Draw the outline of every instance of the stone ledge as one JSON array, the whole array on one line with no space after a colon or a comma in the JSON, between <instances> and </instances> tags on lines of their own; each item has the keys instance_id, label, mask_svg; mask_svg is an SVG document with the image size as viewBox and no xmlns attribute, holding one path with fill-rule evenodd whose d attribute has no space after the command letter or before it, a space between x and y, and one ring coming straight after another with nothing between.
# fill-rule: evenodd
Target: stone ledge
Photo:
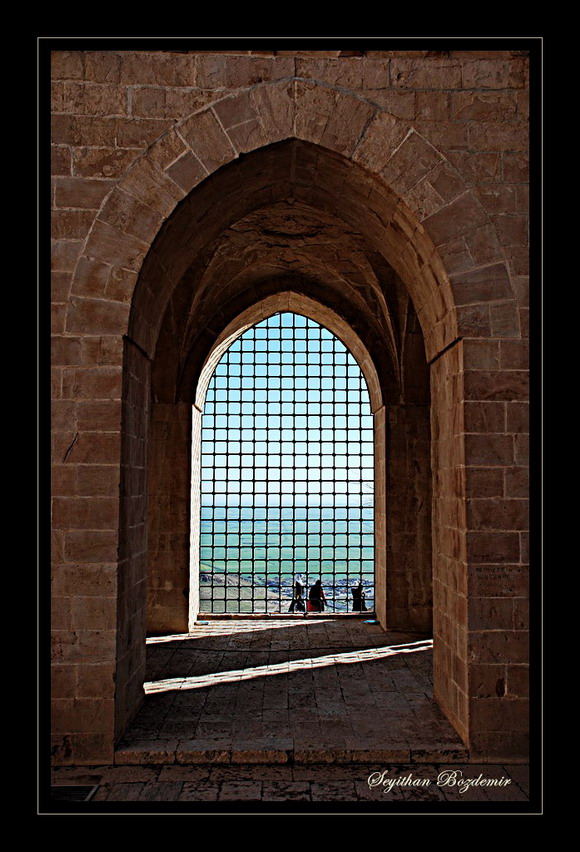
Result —
<instances>
[{"instance_id":1,"label":"stone ledge","mask_svg":"<svg viewBox=\"0 0 580 852\"><path fill-rule=\"evenodd\" d=\"M469 753L466 747L433 742L417 747L409 747L408 743L394 743L383 746L334 748L293 748L291 742L270 743L265 747L260 747L254 742L221 745L211 741L193 740L188 742L169 741L161 743L145 742L119 748L115 755L115 765L179 765L184 766L209 765L315 765L354 765L394 763L401 764L460 763L469 761Z\"/></svg>"},{"instance_id":2,"label":"stone ledge","mask_svg":"<svg viewBox=\"0 0 580 852\"><path fill-rule=\"evenodd\" d=\"M462 763L469 760L469 754L468 749L462 746L450 746L435 743L425 746L410 749L410 763L424 763L428 764L435 763L439 764L458 763Z\"/></svg>"}]
</instances>

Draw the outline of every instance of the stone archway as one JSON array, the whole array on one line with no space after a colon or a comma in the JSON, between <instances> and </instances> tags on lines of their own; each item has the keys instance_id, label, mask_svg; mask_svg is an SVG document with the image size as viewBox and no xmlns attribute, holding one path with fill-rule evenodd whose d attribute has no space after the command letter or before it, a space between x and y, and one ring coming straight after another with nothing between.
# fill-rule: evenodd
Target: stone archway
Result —
<instances>
[{"instance_id":1,"label":"stone archway","mask_svg":"<svg viewBox=\"0 0 580 852\"><path fill-rule=\"evenodd\" d=\"M162 229L142 269L133 303L129 339L152 332L137 308L143 300L159 330L152 365L152 431L150 468L159 470L148 491L150 578L160 565L182 565L181 580L161 569L150 604L163 619L150 621L152 631L188 629L189 493L175 491L179 478L170 474L174 464L189 472L189 423L192 390L203 361L225 324L269 294L290 289L311 295L335 310L367 340L380 371L392 446L397 448L387 473L397 485L391 488L389 520L394 526L387 537L393 590L388 596L392 626L431 628L431 480L424 472L429 469L429 394L423 336L419 334L415 304L396 271L378 248L373 224L379 216L390 223L390 242L397 241L398 264L402 270L409 257L416 263L426 287L436 281L433 265L419 266L421 243L425 257L434 257L425 235L419 232L419 250L409 249L410 233L398 225L403 219L390 194L353 163L308 143L290 140L251 154L217 172L186 199ZM423 325L431 329L431 347L437 347L437 339L454 329L455 314L445 310L445 284L430 301L423 293ZM334 256L326 260L312 250L321 227L334 234L326 249ZM401 482L417 482L417 470L421 471L421 487L411 496ZM170 280L176 282L161 313L161 295ZM156 527L155 518L169 511L171 527ZM328 182L337 180L343 195L328 192ZM357 230L348 187L361 218ZM368 202L374 188L377 211L371 215ZM227 209L214 204L211 199L228 197ZM204 243L200 222L211 223ZM172 434L171 445L156 436ZM451 642L445 653L456 654L456 646ZM380 607L386 624L387 602ZM405 524L411 515L417 524ZM397 596L399 584L405 591Z\"/></svg>"},{"instance_id":2,"label":"stone archway","mask_svg":"<svg viewBox=\"0 0 580 852\"><path fill-rule=\"evenodd\" d=\"M149 629L153 632L186 631L189 621L187 606L189 569L189 492L182 472L191 470L189 432L194 390L205 363L222 338L222 329L238 327L243 318L283 299L303 300L309 316L324 323L351 342L375 390L378 457L378 494L383 505L385 476L398 484L390 488L391 513L382 512L375 518L381 544L376 557L382 567L388 557L391 591L387 597L384 570L379 571L384 595L379 607L382 622L401 629L431 629L431 571L429 401L428 377L423 342L413 306L400 279L362 235L327 210L290 198L263 205L252 211L252 184L244 182L244 205L251 210L212 241L201 261L187 269L167 306L152 364L152 428L149 497L150 546L149 573ZM259 194L263 182L277 183L276 174L263 174L255 160L266 160L281 174L301 160L294 141L276 146L249 156L243 168L260 175ZM154 269L165 268L175 254L170 228L188 245L181 228L192 227L186 206L161 236ZM213 190L219 198L223 173L217 173ZM414 482L418 491L408 488L404 482ZM312 157L312 148L306 145L306 157ZM390 453L385 455L386 434ZM171 450L166 440L171 433Z\"/></svg>"},{"instance_id":3,"label":"stone archway","mask_svg":"<svg viewBox=\"0 0 580 852\"><path fill-rule=\"evenodd\" d=\"M387 339L383 377L390 394L399 388L402 368L389 341L404 329L412 350L419 321L430 371L433 484L433 576L436 698L474 754L524 754L528 706L516 684L526 658L518 645L516 613L504 591L503 565L522 564L526 522L508 490L500 493L485 480L483 468L514 466L514 439L499 420L491 422L480 403L520 401L527 393L521 372L511 368L519 353L500 342L520 339L519 316L504 251L487 213L460 174L422 134L365 99L313 81L295 80L262 84L216 102L179 122L131 166L103 203L77 260L64 322L65 331L86 340L81 369L69 372L81 395L92 400L104 386L113 403L95 407L63 450L72 463L104 461L120 475L120 499L115 516L92 539L90 560L109 567L114 589L90 611L108 650L96 652L114 674L102 691L102 711L95 726L90 755L107 755L139 704L143 679L148 531L147 457L156 433L188 430L180 391L185 376L193 376L218 333L256 297L252 289L274 280L277 289L317 290L322 285L336 289L352 276L340 276L329 261L321 272L306 251L296 269L275 268L263 257L253 258L230 276L241 288L221 305L220 323L209 325L199 305L184 301L203 333L191 339L191 323L177 338L188 345L166 358L157 358L158 343L181 321L178 301L200 283L220 238L246 217L283 199L334 216L365 241L368 266L361 276L372 303L381 307L371 278L382 279L398 307L399 330L377 325L380 309L367 325L354 285L340 309L355 329L365 325L369 345ZM512 695L508 715L501 695L478 694L476 666L490 663L490 656L504 672L505 695ZM67 535L57 557L66 566L85 553L84 538ZM505 602L508 642L497 648L497 620L490 600ZM171 399L153 399L157 412L152 415L150 388L174 388ZM106 352L94 341L104 333L117 342L114 350ZM423 394L422 376L410 370L407 386ZM78 657L78 672L95 663L90 654ZM86 484L87 496L100 497L95 478ZM67 529L67 520L57 512L55 523ZM163 420L163 406L171 406L172 416ZM103 416L111 428L101 437ZM166 370L173 373L169 382L159 380ZM217 308L208 298L202 307Z\"/></svg>"}]
</instances>

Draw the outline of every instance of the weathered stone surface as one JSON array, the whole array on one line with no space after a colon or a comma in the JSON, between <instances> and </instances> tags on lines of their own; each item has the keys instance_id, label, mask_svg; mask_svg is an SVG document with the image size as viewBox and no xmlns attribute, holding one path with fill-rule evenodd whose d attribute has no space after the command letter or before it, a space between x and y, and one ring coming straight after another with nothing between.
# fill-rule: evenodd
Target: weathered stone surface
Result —
<instances>
[{"instance_id":1,"label":"weathered stone surface","mask_svg":"<svg viewBox=\"0 0 580 852\"><path fill-rule=\"evenodd\" d=\"M451 118L458 120L509 120L515 117L517 109L516 100L513 94L478 92L461 92L452 95L451 104Z\"/></svg>"},{"instance_id":2,"label":"weathered stone surface","mask_svg":"<svg viewBox=\"0 0 580 852\"><path fill-rule=\"evenodd\" d=\"M185 153L167 169L167 173L186 193L192 190L207 174L206 170L196 156L190 153Z\"/></svg>"},{"instance_id":3,"label":"weathered stone surface","mask_svg":"<svg viewBox=\"0 0 580 852\"><path fill-rule=\"evenodd\" d=\"M110 84L101 84L84 82L66 81L63 85L62 105L59 111L76 115L98 115L109 116L118 115L123 116L128 114L128 101L127 92L123 87Z\"/></svg>"},{"instance_id":4,"label":"weathered stone surface","mask_svg":"<svg viewBox=\"0 0 580 852\"><path fill-rule=\"evenodd\" d=\"M468 467L465 475L466 485L466 495L469 497L502 497L504 493L504 468L484 467Z\"/></svg>"},{"instance_id":5,"label":"weathered stone surface","mask_svg":"<svg viewBox=\"0 0 580 852\"><path fill-rule=\"evenodd\" d=\"M121 57L118 53L111 51L83 51L81 55L84 68L83 78L100 82L120 82Z\"/></svg>"},{"instance_id":6,"label":"weathered stone surface","mask_svg":"<svg viewBox=\"0 0 580 852\"><path fill-rule=\"evenodd\" d=\"M473 432L496 433L503 432L505 428L506 418L505 405L501 402L465 402L465 426L466 432Z\"/></svg>"},{"instance_id":7,"label":"weathered stone surface","mask_svg":"<svg viewBox=\"0 0 580 852\"><path fill-rule=\"evenodd\" d=\"M164 216L168 214L182 198L184 193L162 172L152 160L143 157L132 166L123 182L123 190Z\"/></svg>"},{"instance_id":8,"label":"weathered stone surface","mask_svg":"<svg viewBox=\"0 0 580 852\"><path fill-rule=\"evenodd\" d=\"M510 298L512 294L507 270L504 264L497 264L463 273L459 276L452 277L451 281L454 294L457 305L479 304L486 301L493 301Z\"/></svg>"},{"instance_id":9,"label":"weathered stone surface","mask_svg":"<svg viewBox=\"0 0 580 852\"><path fill-rule=\"evenodd\" d=\"M236 152L213 111L206 110L185 121L180 127L180 133L188 144L195 155L209 173L235 157Z\"/></svg>"},{"instance_id":10,"label":"weathered stone surface","mask_svg":"<svg viewBox=\"0 0 580 852\"><path fill-rule=\"evenodd\" d=\"M465 375L465 387L466 399L518 401L527 400L529 391L527 371L517 370L473 370Z\"/></svg>"},{"instance_id":11,"label":"weathered stone surface","mask_svg":"<svg viewBox=\"0 0 580 852\"><path fill-rule=\"evenodd\" d=\"M351 154L368 122L374 114L373 107L363 101L340 93L335 90L304 82L298 81L295 88L296 111L295 120L295 130L298 137L324 146L347 156Z\"/></svg>"},{"instance_id":12,"label":"weathered stone surface","mask_svg":"<svg viewBox=\"0 0 580 852\"><path fill-rule=\"evenodd\" d=\"M441 154L420 135L416 133L410 133L396 150L386 163L381 172L385 180L398 194L402 195L422 178L438 166L441 161Z\"/></svg>"},{"instance_id":13,"label":"weathered stone surface","mask_svg":"<svg viewBox=\"0 0 580 852\"><path fill-rule=\"evenodd\" d=\"M467 532L467 546L468 556L473 563L510 563L519 562L520 556L520 541L519 534L514 532Z\"/></svg>"},{"instance_id":14,"label":"weathered stone surface","mask_svg":"<svg viewBox=\"0 0 580 852\"><path fill-rule=\"evenodd\" d=\"M498 434L484 435L470 434L465 436L465 461L467 465L478 466L508 465L513 463L514 445L512 437L508 435Z\"/></svg>"},{"instance_id":15,"label":"weathered stone surface","mask_svg":"<svg viewBox=\"0 0 580 852\"><path fill-rule=\"evenodd\" d=\"M528 586L529 576L528 569L517 564L499 564L500 560L495 564L477 564L473 566L470 579L472 592L475 596L499 597L503 596L518 597L526 597L528 593Z\"/></svg>"},{"instance_id":16,"label":"weathered stone surface","mask_svg":"<svg viewBox=\"0 0 580 852\"><path fill-rule=\"evenodd\" d=\"M504 152L527 152L529 144L528 128L524 125L507 126L500 121L488 121L486 122L470 122L468 129L468 145L471 150L479 151L494 150Z\"/></svg>"},{"instance_id":17,"label":"weathered stone surface","mask_svg":"<svg viewBox=\"0 0 580 852\"><path fill-rule=\"evenodd\" d=\"M143 259L147 249L146 243L137 237L123 232L115 227L97 219L92 229L88 240L83 249L84 256L90 258L98 260L104 263L113 264L132 270L137 270Z\"/></svg>"},{"instance_id":18,"label":"weathered stone surface","mask_svg":"<svg viewBox=\"0 0 580 852\"><path fill-rule=\"evenodd\" d=\"M485 212L475 198L469 193L465 193L425 220L423 224L436 245L444 243L450 239L467 233L487 223Z\"/></svg>"},{"instance_id":19,"label":"weathered stone surface","mask_svg":"<svg viewBox=\"0 0 580 852\"><path fill-rule=\"evenodd\" d=\"M135 153L132 149L124 150L109 148L76 148L73 154L72 168L74 176L93 178L117 178L123 175L126 170L135 158Z\"/></svg>"},{"instance_id":20,"label":"weathered stone surface","mask_svg":"<svg viewBox=\"0 0 580 852\"><path fill-rule=\"evenodd\" d=\"M443 711L475 753L523 754L526 733L527 535L527 439L528 197L527 58L507 51L418 51L411 49L345 55L339 51L178 52L120 50L55 52L53 59L53 331L54 571L55 759L68 763L112 758L112 749L143 698L146 579L158 559L158 601L171 622L187 625L191 435L181 405L190 407L195 375L219 332L287 274L289 286L320 300L363 338L378 374L372 396L388 408L388 440L377 440L377 494L385 503L376 530L388 530L389 575L379 559L380 616L399 619L423 617L432 593L419 566L432 562L435 691ZM183 767L191 760L209 760L208 766L250 759L258 736L286 761L290 716L282 734L267 718L250 728L254 737L184 740L152 738L139 754L121 751L119 760ZM396 740L401 752L383 748L370 719L360 757L456 761L438 741ZM330 699L305 725L300 746L306 759L321 758L320 730L338 725ZM258 795L254 777L236 790L233 779L196 792L200 800L233 801ZM251 225L243 218L276 203L289 212L295 231ZM431 440L409 411L424 389L416 365L429 372ZM194 801L191 782L167 778L155 797ZM290 786L260 790L267 797L318 800L320 789ZM351 760L358 741L337 733L336 753ZM150 779L123 780L126 795L142 798ZM160 411L149 432L152 399L170 403L174 414ZM311 233L295 213L298 204L309 206ZM165 581L181 596L179 608L162 587ZM297 696L275 695L286 711ZM368 693L358 708L373 717ZM110 694L101 714L95 700Z\"/></svg>"},{"instance_id":21,"label":"weathered stone surface","mask_svg":"<svg viewBox=\"0 0 580 852\"><path fill-rule=\"evenodd\" d=\"M52 79L56 80L61 79L82 79L84 71L83 53L80 51L53 51L51 54L51 71Z\"/></svg>"},{"instance_id":22,"label":"weathered stone surface","mask_svg":"<svg viewBox=\"0 0 580 852\"><path fill-rule=\"evenodd\" d=\"M98 215L98 220L106 223L125 234L134 236L142 240L152 240L161 224L162 216L149 205L144 203L123 191L116 189L110 196ZM111 257L110 263L116 262Z\"/></svg>"},{"instance_id":23,"label":"weathered stone surface","mask_svg":"<svg viewBox=\"0 0 580 852\"><path fill-rule=\"evenodd\" d=\"M515 58L508 61L503 61L496 59L479 58L475 60L466 62L462 68L462 79L464 88L471 88L480 89L484 88L495 89L522 88L525 84L525 75L526 61L521 58Z\"/></svg>"},{"instance_id":24,"label":"weathered stone surface","mask_svg":"<svg viewBox=\"0 0 580 852\"><path fill-rule=\"evenodd\" d=\"M295 109L294 83L286 82L275 86L258 87L252 90L250 96L259 120L263 133L264 143L267 139L272 142L290 137L293 133Z\"/></svg>"},{"instance_id":25,"label":"weathered stone surface","mask_svg":"<svg viewBox=\"0 0 580 852\"><path fill-rule=\"evenodd\" d=\"M379 89L367 90L365 94L370 102L379 106L392 116L409 121L413 120L415 116L415 92L392 89Z\"/></svg>"},{"instance_id":26,"label":"weathered stone surface","mask_svg":"<svg viewBox=\"0 0 580 852\"><path fill-rule=\"evenodd\" d=\"M380 173L388 159L392 156L393 152L403 140L409 131L408 126L391 115L383 112L376 115L368 126L353 154L353 160L373 172Z\"/></svg>"},{"instance_id":27,"label":"weathered stone surface","mask_svg":"<svg viewBox=\"0 0 580 852\"><path fill-rule=\"evenodd\" d=\"M70 149L64 147L53 145L51 152L51 174L58 175L70 176L72 172L72 155Z\"/></svg>"},{"instance_id":28,"label":"weathered stone surface","mask_svg":"<svg viewBox=\"0 0 580 852\"><path fill-rule=\"evenodd\" d=\"M418 119L437 121L449 119L450 97L449 92L434 92L417 92L415 97L416 111L416 115Z\"/></svg>"},{"instance_id":29,"label":"weathered stone surface","mask_svg":"<svg viewBox=\"0 0 580 852\"><path fill-rule=\"evenodd\" d=\"M460 87L462 77L461 66L457 60L443 59L436 61L432 59L411 59L395 58L391 60L390 69L392 85L397 87L421 89L425 88L434 89L452 89Z\"/></svg>"}]
</instances>

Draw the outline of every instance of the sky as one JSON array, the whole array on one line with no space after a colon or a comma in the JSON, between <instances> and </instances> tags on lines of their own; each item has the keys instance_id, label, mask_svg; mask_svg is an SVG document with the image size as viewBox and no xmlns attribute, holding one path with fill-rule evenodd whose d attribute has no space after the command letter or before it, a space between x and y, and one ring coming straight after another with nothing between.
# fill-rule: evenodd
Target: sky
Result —
<instances>
[{"instance_id":1,"label":"sky","mask_svg":"<svg viewBox=\"0 0 580 852\"><path fill-rule=\"evenodd\" d=\"M338 338L311 319L285 311L250 328L236 340L223 355L209 384L202 416L202 504L206 506L359 506L372 504L373 460L373 425L368 391L363 374L354 358Z\"/></svg>"}]
</instances>

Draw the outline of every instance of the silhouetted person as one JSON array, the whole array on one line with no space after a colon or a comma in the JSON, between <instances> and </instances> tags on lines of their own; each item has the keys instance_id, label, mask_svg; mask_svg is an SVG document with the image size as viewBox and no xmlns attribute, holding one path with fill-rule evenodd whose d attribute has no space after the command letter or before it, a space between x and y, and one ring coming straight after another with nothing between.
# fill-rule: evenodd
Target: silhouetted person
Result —
<instances>
[{"instance_id":1,"label":"silhouetted person","mask_svg":"<svg viewBox=\"0 0 580 852\"><path fill-rule=\"evenodd\" d=\"M324 611L325 604L326 602L324 593L321 584L321 580L319 579L310 587L309 594L309 611L321 612Z\"/></svg>"},{"instance_id":2,"label":"silhouetted person","mask_svg":"<svg viewBox=\"0 0 580 852\"><path fill-rule=\"evenodd\" d=\"M294 585L293 598L289 610L290 612L294 612L295 609L302 612L305 612L305 606L303 598L304 592L304 587L301 581L301 576L298 576Z\"/></svg>"},{"instance_id":3,"label":"silhouetted person","mask_svg":"<svg viewBox=\"0 0 580 852\"><path fill-rule=\"evenodd\" d=\"M365 594L362 583L359 583L359 585L351 588L352 595L353 599L353 611L367 611L365 600Z\"/></svg>"}]
</instances>

